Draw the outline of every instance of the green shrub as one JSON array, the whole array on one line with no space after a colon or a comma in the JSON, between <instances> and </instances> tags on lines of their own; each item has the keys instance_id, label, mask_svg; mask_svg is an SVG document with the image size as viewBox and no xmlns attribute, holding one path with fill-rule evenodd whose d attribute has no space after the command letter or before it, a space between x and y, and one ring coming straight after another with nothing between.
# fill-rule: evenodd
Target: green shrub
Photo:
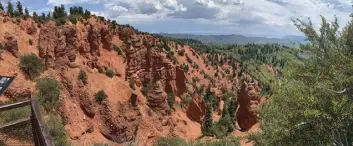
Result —
<instances>
[{"instance_id":1,"label":"green shrub","mask_svg":"<svg viewBox=\"0 0 353 146\"><path fill-rule=\"evenodd\" d=\"M104 72L102 68L100 67L99 66L98 71L99 73L103 73Z\"/></svg>"},{"instance_id":2,"label":"green shrub","mask_svg":"<svg viewBox=\"0 0 353 146\"><path fill-rule=\"evenodd\" d=\"M187 55L186 56L187 61L191 64L193 64L193 60Z\"/></svg>"},{"instance_id":3,"label":"green shrub","mask_svg":"<svg viewBox=\"0 0 353 146\"><path fill-rule=\"evenodd\" d=\"M100 103L108 97L108 95L103 91L105 90L102 90L98 91L95 95L95 97L96 101Z\"/></svg>"},{"instance_id":4,"label":"green shrub","mask_svg":"<svg viewBox=\"0 0 353 146\"><path fill-rule=\"evenodd\" d=\"M22 107L9 110L0 112L0 125L3 125L13 121L28 117L31 115L31 111L29 106L25 106L27 107ZM16 126L7 128L2 131L2 136L7 135L11 137L15 137L22 141L31 141L30 137L27 136L32 134L32 130L29 122L28 124L27 124L18 125ZM1 142L0 144L1 146Z\"/></svg>"},{"instance_id":5,"label":"green shrub","mask_svg":"<svg viewBox=\"0 0 353 146\"><path fill-rule=\"evenodd\" d=\"M121 51L120 47L119 47L115 45L114 44L113 49L119 54L117 55L122 55L122 51Z\"/></svg>"},{"instance_id":6,"label":"green shrub","mask_svg":"<svg viewBox=\"0 0 353 146\"><path fill-rule=\"evenodd\" d=\"M182 99L181 103L181 107L188 107L192 101L192 97L188 94Z\"/></svg>"},{"instance_id":7,"label":"green shrub","mask_svg":"<svg viewBox=\"0 0 353 146\"><path fill-rule=\"evenodd\" d=\"M32 53L33 54L26 54L21 56L20 59L20 65L19 63L20 68L30 79L34 79L35 77L39 76L44 67L44 66L41 61L38 57L38 56Z\"/></svg>"},{"instance_id":8,"label":"green shrub","mask_svg":"<svg viewBox=\"0 0 353 146\"><path fill-rule=\"evenodd\" d=\"M61 26L65 24L65 20L62 18L60 18L56 20L56 26Z\"/></svg>"},{"instance_id":9,"label":"green shrub","mask_svg":"<svg viewBox=\"0 0 353 146\"><path fill-rule=\"evenodd\" d=\"M93 146L110 146L108 144L98 143L94 143Z\"/></svg>"},{"instance_id":10,"label":"green shrub","mask_svg":"<svg viewBox=\"0 0 353 146\"><path fill-rule=\"evenodd\" d=\"M60 88L56 80L52 78L42 78L38 80L36 86L37 91L36 96L37 97L40 104L43 105L44 108L50 111L51 110L55 110L59 108L60 106L59 95L60 97Z\"/></svg>"},{"instance_id":11,"label":"green shrub","mask_svg":"<svg viewBox=\"0 0 353 146\"><path fill-rule=\"evenodd\" d=\"M60 116L56 115L50 115L48 121L46 123L47 126L50 134L51 135L55 146L69 146L69 142L68 144L66 137L66 132L63 124L62 119Z\"/></svg>"},{"instance_id":12,"label":"green shrub","mask_svg":"<svg viewBox=\"0 0 353 146\"><path fill-rule=\"evenodd\" d=\"M165 137L161 137L163 138L159 138L157 141L153 146L192 146L192 144L187 142L183 139L174 137L167 138Z\"/></svg>"},{"instance_id":13,"label":"green shrub","mask_svg":"<svg viewBox=\"0 0 353 146\"><path fill-rule=\"evenodd\" d=\"M179 56L184 56L185 52L185 50L183 49L181 50L179 50L178 53Z\"/></svg>"},{"instance_id":14,"label":"green shrub","mask_svg":"<svg viewBox=\"0 0 353 146\"><path fill-rule=\"evenodd\" d=\"M174 110L175 96L173 93L168 93L168 104L171 110Z\"/></svg>"},{"instance_id":15,"label":"green shrub","mask_svg":"<svg viewBox=\"0 0 353 146\"><path fill-rule=\"evenodd\" d=\"M114 71L111 70L107 70L105 74L109 77L112 78L113 78L115 74Z\"/></svg>"},{"instance_id":16,"label":"green shrub","mask_svg":"<svg viewBox=\"0 0 353 146\"><path fill-rule=\"evenodd\" d=\"M183 71L186 73L188 73L189 67L189 66L185 64L183 67Z\"/></svg>"},{"instance_id":17,"label":"green shrub","mask_svg":"<svg viewBox=\"0 0 353 146\"><path fill-rule=\"evenodd\" d=\"M69 19L72 24L76 25L78 21L76 17L72 16L70 16Z\"/></svg>"},{"instance_id":18,"label":"green shrub","mask_svg":"<svg viewBox=\"0 0 353 146\"><path fill-rule=\"evenodd\" d=\"M85 86L88 82L87 81L88 78L86 72L82 70L80 70L78 77L78 79L82 81Z\"/></svg>"},{"instance_id":19,"label":"green shrub","mask_svg":"<svg viewBox=\"0 0 353 146\"><path fill-rule=\"evenodd\" d=\"M141 90L142 94L146 96L147 96L148 92L153 88L153 86L150 82L149 84L143 86Z\"/></svg>"},{"instance_id":20,"label":"green shrub","mask_svg":"<svg viewBox=\"0 0 353 146\"><path fill-rule=\"evenodd\" d=\"M29 45L31 45L32 47L33 43L32 39L29 39Z\"/></svg>"}]
</instances>

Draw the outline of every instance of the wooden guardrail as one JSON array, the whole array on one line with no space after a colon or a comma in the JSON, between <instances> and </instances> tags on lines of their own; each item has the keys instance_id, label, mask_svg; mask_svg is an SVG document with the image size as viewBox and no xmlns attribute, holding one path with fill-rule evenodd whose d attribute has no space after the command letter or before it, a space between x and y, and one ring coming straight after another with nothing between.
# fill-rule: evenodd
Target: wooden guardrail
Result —
<instances>
[{"instance_id":1,"label":"wooden guardrail","mask_svg":"<svg viewBox=\"0 0 353 146\"><path fill-rule=\"evenodd\" d=\"M29 122L31 123L33 136L33 141L35 145L36 146L54 146L52 139L42 119L41 114L39 110L37 105L37 101L34 99L28 99L30 100L26 100L14 103L8 104L0 105L0 112L9 110L26 106L31 106L31 116L4 124L5 125L0 125L0 131L2 131L8 128L14 127L18 125L25 124Z\"/></svg>"}]
</instances>

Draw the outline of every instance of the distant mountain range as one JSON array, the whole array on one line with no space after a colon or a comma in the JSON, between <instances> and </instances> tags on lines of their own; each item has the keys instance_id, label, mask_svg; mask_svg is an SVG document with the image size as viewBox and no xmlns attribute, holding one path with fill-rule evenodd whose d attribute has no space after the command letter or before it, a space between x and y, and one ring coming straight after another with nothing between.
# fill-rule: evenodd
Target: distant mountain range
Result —
<instances>
[{"instance_id":1,"label":"distant mountain range","mask_svg":"<svg viewBox=\"0 0 353 146\"><path fill-rule=\"evenodd\" d=\"M234 34L230 35L204 35L184 34L176 34L164 33L160 33L158 34L167 37L169 37L178 39L182 38L186 38L198 40L204 43L208 43L227 44L244 44L253 43L257 44L272 43L276 43L291 46L295 43L302 43L304 42L306 38L302 36L297 36L291 35L285 36L281 38L277 38L257 37L249 37L247 36Z\"/></svg>"}]
</instances>

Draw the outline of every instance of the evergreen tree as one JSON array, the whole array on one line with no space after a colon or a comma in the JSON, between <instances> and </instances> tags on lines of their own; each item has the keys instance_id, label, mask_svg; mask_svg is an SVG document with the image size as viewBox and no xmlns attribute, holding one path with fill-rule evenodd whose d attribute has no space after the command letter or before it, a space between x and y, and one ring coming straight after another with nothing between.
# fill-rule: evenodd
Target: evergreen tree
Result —
<instances>
[{"instance_id":1,"label":"evergreen tree","mask_svg":"<svg viewBox=\"0 0 353 146\"><path fill-rule=\"evenodd\" d=\"M201 130L202 130L202 134L205 136L210 136L214 135L212 133L212 127L213 123L212 116L212 104L208 102L207 103L205 116L203 120Z\"/></svg>"},{"instance_id":2,"label":"evergreen tree","mask_svg":"<svg viewBox=\"0 0 353 146\"><path fill-rule=\"evenodd\" d=\"M45 19L51 19L51 13L50 11L47 15L47 18Z\"/></svg>"},{"instance_id":3,"label":"evergreen tree","mask_svg":"<svg viewBox=\"0 0 353 146\"><path fill-rule=\"evenodd\" d=\"M18 14L18 16L23 16L23 9L22 5L20 1L17 1L16 6L16 11Z\"/></svg>"},{"instance_id":4,"label":"evergreen tree","mask_svg":"<svg viewBox=\"0 0 353 146\"><path fill-rule=\"evenodd\" d=\"M3 6L0 0L0 10L4 10Z\"/></svg>"},{"instance_id":5,"label":"evergreen tree","mask_svg":"<svg viewBox=\"0 0 353 146\"><path fill-rule=\"evenodd\" d=\"M14 10L13 5L11 1L11 0L8 1L7 11L11 17L14 16Z\"/></svg>"},{"instance_id":6,"label":"evergreen tree","mask_svg":"<svg viewBox=\"0 0 353 146\"><path fill-rule=\"evenodd\" d=\"M273 94L261 111L262 124L261 125L261 137L257 142L258 145L331 145L350 146L353 142L353 87L353 80L352 76L353 66L351 49L346 43L353 38L348 37L349 31L353 23L353 19L340 33L337 17L334 22L330 23L322 16L322 23L318 33L309 19L308 23L296 19L294 22L297 28L304 33L310 42L300 46L301 50L310 55L310 58L301 63L294 63L286 64L287 68L283 72L285 79L280 82L273 85Z\"/></svg>"},{"instance_id":7,"label":"evergreen tree","mask_svg":"<svg viewBox=\"0 0 353 146\"><path fill-rule=\"evenodd\" d=\"M25 18L29 18L30 17L29 12L27 8L25 8Z\"/></svg>"},{"instance_id":8,"label":"evergreen tree","mask_svg":"<svg viewBox=\"0 0 353 146\"><path fill-rule=\"evenodd\" d=\"M85 19L89 19L91 16L91 12L87 10L85 10L84 17Z\"/></svg>"},{"instance_id":9,"label":"evergreen tree","mask_svg":"<svg viewBox=\"0 0 353 146\"><path fill-rule=\"evenodd\" d=\"M228 112L231 120L234 126L236 123L236 111L238 107L238 105L236 97L232 97L229 103L229 105Z\"/></svg>"},{"instance_id":10,"label":"evergreen tree","mask_svg":"<svg viewBox=\"0 0 353 146\"><path fill-rule=\"evenodd\" d=\"M38 23L39 19L37 13L35 12L33 12L32 16L34 21L37 23Z\"/></svg>"},{"instance_id":11,"label":"evergreen tree","mask_svg":"<svg viewBox=\"0 0 353 146\"><path fill-rule=\"evenodd\" d=\"M46 17L45 13L42 13L41 18L40 17L41 21L46 21Z\"/></svg>"}]
</instances>

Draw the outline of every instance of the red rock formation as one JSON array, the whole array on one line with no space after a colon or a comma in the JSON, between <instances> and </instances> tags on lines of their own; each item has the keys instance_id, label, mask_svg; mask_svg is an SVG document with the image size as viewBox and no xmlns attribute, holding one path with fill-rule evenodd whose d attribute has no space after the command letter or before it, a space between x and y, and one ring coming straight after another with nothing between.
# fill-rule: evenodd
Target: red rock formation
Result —
<instances>
[{"instance_id":1,"label":"red rock formation","mask_svg":"<svg viewBox=\"0 0 353 146\"><path fill-rule=\"evenodd\" d=\"M116 105L112 105L112 104L104 101L102 104L100 111L101 117L102 126L100 128L100 132L107 138L116 142L125 142L134 140L138 129L137 128L141 120L141 114L138 110L133 108L130 104L131 103L120 103L120 102Z\"/></svg>"},{"instance_id":2,"label":"red rock formation","mask_svg":"<svg viewBox=\"0 0 353 146\"><path fill-rule=\"evenodd\" d=\"M195 94L192 99L192 101L188 108L187 112L187 116L192 120L194 121L201 122L201 120L205 114L206 107L206 103L205 102L199 95Z\"/></svg>"},{"instance_id":3,"label":"red rock formation","mask_svg":"<svg viewBox=\"0 0 353 146\"><path fill-rule=\"evenodd\" d=\"M240 91L238 93L238 101L239 107L237 113L237 121L239 125L242 130L246 130L250 128L258 122L258 113L255 112L260 106L261 97L259 93L260 93L260 88L257 82L253 80L250 76L244 76Z\"/></svg>"},{"instance_id":4,"label":"red rock formation","mask_svg":"<svg viewBox=\"0 0 353 146\"><path fill-rule=\"evenodd\" d=\"M111 29L110 31L107 25L106 24L103 28L102 26L101 33L102 39L101 41L103 45L103 48L109 50L107 51L111 51L113 48L112 40L113 36Z\"/></svg>"},{"instance_id":5,"label":"red rock formation","mask_svg":"<svg viewBox=\"0 0 353 146\"><path fill-rule=\"evenodd\" d=\"M167 99L168 94L164 92L163 87L160 81L157 81L153 88L151 92L148 93L147 98L148 106L154 110L155 111L162 114L162 115L166 115L169 111L170 108L169 107Z\"/></svg>"},{"instance_id":6,"label":"red rock formation","mask_svg":"<svg viewBox=\"0 0 353 146\"><path fill-rule=\"evenodd\" d=\"M185 75L182 69L174 64L168 59L164 56L162 50L155 48L148 48L145 46L142 40L146 38L142 35L131 35L131 45L127 45L126 47L127 67L126 72L127 78L135 77L135 81L140 82L143 84L153 83L157 81L161 81L164 87L166 92L170 93L174 93L178 95L185 93L186 87L185 79Z\"/></svg>"},{"instance_id":7,"label":"red rock formation","mask_svg":"<svg viewBox=\"0 0 353 146\"><path fill-rule=\"evenodd\" d=\"M57 36L58 32L57 27L56 27L54 22L50 22L41 26L41 28L39 36L39 48L38 46L39 52L39 56L45 60L45 64L47 68L48 67L52 68L56 65L54 63L55 57L55 49L57 45L57 42L61 39L62 42L64 38L59 38L59 40L58 40Z\"/></svg>"},{"instance_id":8,"label":"red rock formation","mask_svg":"<svg viewBox=\"0 0 353 146\"><path fill-rule=\"evenodd\" d=\"M17 58L20 56L18 45L18 43L14 36L9 33L6 32L5 35L5 37L4 37L6 41L5 44L6 49L14 56Z\"/></svg>"}]
</instances>

